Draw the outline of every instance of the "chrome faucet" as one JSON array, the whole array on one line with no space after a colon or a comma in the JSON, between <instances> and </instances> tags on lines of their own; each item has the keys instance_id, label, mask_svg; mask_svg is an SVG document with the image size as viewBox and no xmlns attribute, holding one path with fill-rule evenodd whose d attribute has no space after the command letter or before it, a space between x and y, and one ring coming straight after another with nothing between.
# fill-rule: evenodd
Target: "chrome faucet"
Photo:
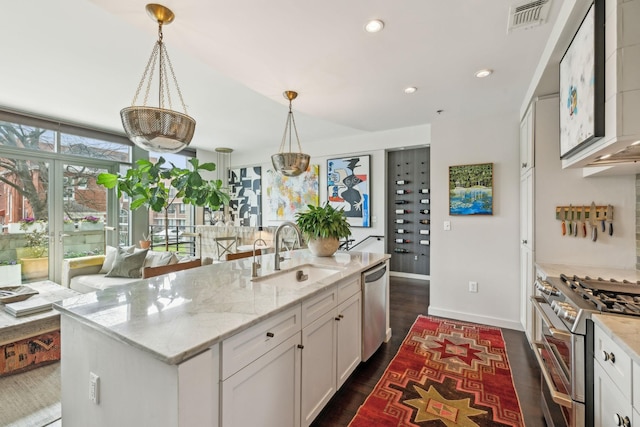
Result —
<instances>
[{"instance_id":1,"label":"chrome faucet","mask_svg":"<svg viewBox=\"0 0 640 427\"><path fill-rule=\"evenodd\" d=\"M274 256L274 270L280 270L280 262L284 260L284 258L280 256L280 238L279 238L281 230L287 227L290 227L294 229L297 235L298 239L298 243L301 247L303 244L303 239L302 234L300 230L297 225L289 221L285 221L279 225L276 229L274 236L274 243L275 247Z\"/></svg>"},{"instance_id":2,"label":"chrome faucet","mask_svg":"<svg viewBox=\"0 0 640 427\"><path fill-rule=\"evenodd\" d=\"M261 268L261 264L257 262L256 261L256 244L261 241L264 246L268 246L265 240L261 238L259 238L254 241L253 246L253 252L252 273L252 278L258 277L257 271Z\"/></svg>"}]
</instances>

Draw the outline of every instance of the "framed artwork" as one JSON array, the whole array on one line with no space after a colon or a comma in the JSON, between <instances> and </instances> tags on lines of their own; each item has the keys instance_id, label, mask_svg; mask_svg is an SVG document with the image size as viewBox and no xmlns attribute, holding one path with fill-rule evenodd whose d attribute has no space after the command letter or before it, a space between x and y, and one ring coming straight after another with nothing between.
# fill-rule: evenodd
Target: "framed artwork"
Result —
<instances>
[{"instance_id":1,"label":"framed artwork","mask_svg":"<svg viewBox=\"0 0 640 427\"><path fill-rule=\"evenodd\" d=\"M370 170L370 155L361 155L327 160L327 200L335 209L343 209L350 225L357 227L371 227L370 214L370 193L369 184L371 179Z\"/></svg>"},{"instance_id":2,"label":"framed artwork","mask_svg":"<svg viewBox=\"0 0 640 427\"><path fill-rule=\"evenodd\" d=\"M483 164L478 164L455 166L449 166L449 215L493 215L493 163L485 163Z\"/></svg>"},{"instance_id":3,"label":"framed artwork","mask_svg":"<svg viewBox=\"0 0 640 427\"><path fill-rule=\"evenodd\" d=\"M230 169L229 174L229 183L231 200L229 206L234 218L239 220L239 226L252 226L254 227L262 225L261 186L261 167L255 167Z\"/></svg>"},{"instance_id":4,"label":"framed artwork","mask_svg":"<svg viewBox=\"0 0 640 427\"><path fill-rule=\"evenodd\" d=\"M566 158L604 136L604 61L604 7L605 0L596 0L591 6L563 57L560 64L560 159Z\"/></svg>"},{"instance_id":5,"label":"framed artwork","mask_svg":"<svg viewBox=\"0 0 640 427\"><path fill-rule=\"evenodd\" d=\"M295 214L300 210L305 210L308 205L319 206L319 165L310 165L305 173L295 177L288 177L276 172L272 170L268 170L266 175L267 185L266 184L267 205L265 210L267 220L272 221L295 221Z\"/></svg>"}]
</instances>

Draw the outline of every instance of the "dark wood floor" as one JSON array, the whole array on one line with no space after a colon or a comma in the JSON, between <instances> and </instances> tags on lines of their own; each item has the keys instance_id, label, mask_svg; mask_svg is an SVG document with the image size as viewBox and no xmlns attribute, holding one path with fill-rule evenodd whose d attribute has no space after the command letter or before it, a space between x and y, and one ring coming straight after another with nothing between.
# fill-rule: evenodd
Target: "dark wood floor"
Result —
<instances>
[{"instance_id":1,"label":"dark wood floor","mask_svg":"<svg viewBox=\"0 0 640 427\"><path fill-rule=\"evenodd\" d=\"M367 362L361 364L313 422L311 427L334 427L347 426L374 387L384 371L395 355L418 314L426 314L429 303L429 281L392 277L390 283L390 321L393 334L391 340L383 345ZM540 406L540 374L533 354L523 333L518 331L503 329L503 333L518 395L527 427L545 426Z\"/></svg>"}]
</instances>

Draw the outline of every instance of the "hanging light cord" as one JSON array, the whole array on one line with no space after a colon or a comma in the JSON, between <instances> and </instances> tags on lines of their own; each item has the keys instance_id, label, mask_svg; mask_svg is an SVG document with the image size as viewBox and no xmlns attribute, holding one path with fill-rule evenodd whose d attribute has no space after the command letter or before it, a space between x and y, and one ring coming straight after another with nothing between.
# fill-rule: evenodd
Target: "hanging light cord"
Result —
<instances>
[{"instance_id":1,"label":"hanging light cord","mask_svg":"<svg viewBox=\"0 0 640 427\"><path fill-rule=\"evenodd\" d=\"M166 76L167 65L184 111L187 115L187 108L185 103L179 86L165 45L163 42L162 21L158 19L158 39L153 49L138 86L131 105L135 105L144 84L147 81L143 103L143 106L147 106L155 67L159 62L159 87L158 102L159 108L164 109L165 101L165 93L166 95L166 101L171 111L172 107L171 93L169 89L169 82Z\"/></svg>"},{"instance_id":2,"label":"hanging light cord","mask_svg":"<svg viewBox=\"0 0 640 427\"><path fill-rule=\"evenodd\" d=\"M288 133L289 145L289 152L291 152L292 128L294 133L298 144L299 152L302 153L301 146L294 117L292 111L292 99L289 99L289 112L287 118L284 132L279 150L280 153L284 152L285 145Z\"/></svg>"}]
</instances>

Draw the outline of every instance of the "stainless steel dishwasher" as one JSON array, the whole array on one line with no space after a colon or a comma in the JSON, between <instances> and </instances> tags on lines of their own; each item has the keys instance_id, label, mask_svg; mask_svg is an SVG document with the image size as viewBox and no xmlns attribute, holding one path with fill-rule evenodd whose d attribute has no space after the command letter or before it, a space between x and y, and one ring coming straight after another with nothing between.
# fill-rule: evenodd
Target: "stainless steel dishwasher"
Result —
<instances>
[{"instance_id":1,"label":"stainless steel dishwasher","mask_svg":"<svg viewBox=\"0 0 640 427\"><path fill-rule=\"evenodd\" d=\"M388 288L388 260L362 273L363 316L362 334L363 338L362 353L362 361L366 361L379 347L386 340L387 306L388 300L387 296Z\"/></svg>"}]
</instances>

